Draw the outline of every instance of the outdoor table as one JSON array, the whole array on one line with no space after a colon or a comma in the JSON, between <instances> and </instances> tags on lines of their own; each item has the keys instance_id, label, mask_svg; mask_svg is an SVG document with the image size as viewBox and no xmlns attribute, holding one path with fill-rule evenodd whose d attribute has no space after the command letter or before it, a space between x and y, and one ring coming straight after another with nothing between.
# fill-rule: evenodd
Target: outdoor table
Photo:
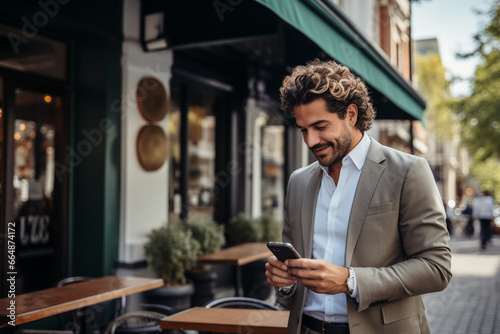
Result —
<instances>
[{"instance_id":1,"label":"outdoor table","mask_svg":"<svg viewBox=\"0 0 500 334\"><path fill-rule=\"evenodd\" d=\"M236 277L235 294L237 296L243 296L242 289L241 266L255 261L261 259L269 257L272 254L265 243L261 242L255 242L253 243L246 243L226 248L214 253L208 254L198 257L198 263L203 264L226 264L235 266Z\"/></svg>"},{"instance_id":2,"label":"outdoor table","mask_svg":"<svg viewBox=\"0 0 500 334\"><path fill-rule=\"evenodd\" d=\"M190 330L216 332L239 333L285 334L289 316L289 311L282 310L278 311L274 310L246 309L214 308L195 307L162 319L160 323L160 328L166 329Z\"/></svg>"},{"instance_id":3,"label":"outdoor table","mask_svg":"<svg viewBox=\"0 0 500 334\"><path fill-rule=\"evenodd\" d=\"M13 298L6 298L0 299L0 327L8 325L11 320L8 308L11 304L11 300L15 300L15 326L19 325L84 307L100 303L125 296L165 286L163 280L156 278L149 278L122 276L106 276L81 282L70 284L60 287L56 287L17 295Z\"/></svg>"}]
</instances>

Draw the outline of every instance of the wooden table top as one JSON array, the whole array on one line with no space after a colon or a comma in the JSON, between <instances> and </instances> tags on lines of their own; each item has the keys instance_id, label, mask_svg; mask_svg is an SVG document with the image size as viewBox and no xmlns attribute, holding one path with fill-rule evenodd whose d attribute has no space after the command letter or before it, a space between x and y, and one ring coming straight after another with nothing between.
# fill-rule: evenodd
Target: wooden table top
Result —
<instances>
[{"instance_id":1,"label":"wooden table top","mask_svg":"<svg viewBox=\"0 0 500 334\"><path fill-rule=\"evenodd\" d=\"M0 325L7 325L11 320L9 317L10 313L7 309L11 304L11 300L15 300L15 324L18 325L87 306L107 301L132 294L165 286L162 279L154 278L131 277L125 276L106 276L81 282L69 284L61 287L57 287L16 295L14 299L8 298L0 299Z\"/></svg>"},{"instance_id":2,"label":"wooden table top","mask_svg":"<svg viewBox=\"0 0 500 334\"><path fill-rule=\"evenodd\" d=\"M198 263L215 264L225 264L241 266L255 261L261 259L266 258L272 254L265 243L261 242L257 242L253 243L246 243L226 248L214 253L208 254L198 257Z\"/></svg>"},{"instance_id":3,"label":"wooden table top","mask_svg":"<svg viewBox=\"0 0 500 334\"><path fill-rule=\"evenodd\" d=\"M173 329L190 330L218 332L241 333L283 334L286 334L287 326L289 315L289 311L262 310L252 309L209 308L199 307L195 307L168 317L161 320L160 325L161 329Z\"/></svg>"}]
</instances>

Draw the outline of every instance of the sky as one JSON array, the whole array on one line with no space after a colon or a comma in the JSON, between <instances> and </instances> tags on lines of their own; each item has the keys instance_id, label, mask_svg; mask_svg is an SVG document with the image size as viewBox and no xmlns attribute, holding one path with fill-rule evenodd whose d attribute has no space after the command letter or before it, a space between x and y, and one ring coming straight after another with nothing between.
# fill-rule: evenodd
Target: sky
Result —
<instances>
[{"instance_id":1,"label":"sky","mask_svg":"<svg viewBox=\"0 0 500 334\"><path fill-rule=\"evenodd\" d=\"M412 3L412 37L414 40L431 38L437 38L443 65L446 68L448 77L457 76L466 79L472 78L478 61L477 57L465 60L456 58L456 52L467 52L474 49L473 36L484 28L488 22L488 15L478 15L473 11L476 9L487 11L492 7L494 0L421 0L420 3ZM451 86L452 95L457 96L470 94L471 88L468 80L461 80Z\"/></svg>"}]
</instances>

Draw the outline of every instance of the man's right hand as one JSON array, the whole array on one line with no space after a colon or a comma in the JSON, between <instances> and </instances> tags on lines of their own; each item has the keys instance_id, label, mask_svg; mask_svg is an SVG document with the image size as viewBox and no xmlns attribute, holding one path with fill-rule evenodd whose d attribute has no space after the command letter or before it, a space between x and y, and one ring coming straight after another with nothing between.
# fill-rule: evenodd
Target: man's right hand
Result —
<instances>
[{"instance_id":1,"label":"man's right hand","mask_svg":"<svg viewBox=\"0 0 500 334\"><path fill-rule=\"evenodd\" d=\"M274 255L268 256L268 261L265 266L266 270L265 274L267 278L268 283L276 287L287 287L292 285L296 283L297 279L288 272L288 267L284 263L280 261Z\"/></svg>"}]
</instances>

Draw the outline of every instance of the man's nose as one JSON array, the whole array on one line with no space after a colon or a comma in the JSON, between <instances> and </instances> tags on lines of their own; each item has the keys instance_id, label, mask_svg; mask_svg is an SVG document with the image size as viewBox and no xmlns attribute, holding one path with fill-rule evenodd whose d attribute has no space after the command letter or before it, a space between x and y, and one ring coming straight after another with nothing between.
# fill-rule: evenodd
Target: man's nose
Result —
<instances>
[{"instance_id":1,"label":"man's nose","mask_svg":"<svg viewBox=\"0 0 500 334\"><path fill-rule=\"evenodd\" d=\"M312 147L320 142L320 139L318 135L315 131L307 131L307 133L304 133L304 141L308 147Z\"/></svg>"}]
</instances>

